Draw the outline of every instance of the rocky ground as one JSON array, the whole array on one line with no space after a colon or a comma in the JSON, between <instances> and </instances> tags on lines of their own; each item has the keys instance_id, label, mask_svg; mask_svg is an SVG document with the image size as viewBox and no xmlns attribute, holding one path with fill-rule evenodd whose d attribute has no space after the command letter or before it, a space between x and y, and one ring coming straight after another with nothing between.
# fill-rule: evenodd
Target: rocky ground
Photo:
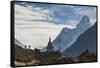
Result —
<instances>
[{"instance_id":1,"label":"rocky ground","mask_svg":"<svg viewBox=\"0 0 100 68\"><path fill-rule=\"evenodd\" d=\"M88 49L83 52L78 56L73 56L75 57L71 56L65 56L61 53L58 51L54 52L56 51L48 52L39 52L37 49L37 51L29 49L25 49L21 47L17 46L15 48L15 64L16 66L20 66L35 65L39 65L54 64L68 63L72 63L87 62L93 62L97 61L96 55L88 50Z\"/></svg>"}]
</instances>

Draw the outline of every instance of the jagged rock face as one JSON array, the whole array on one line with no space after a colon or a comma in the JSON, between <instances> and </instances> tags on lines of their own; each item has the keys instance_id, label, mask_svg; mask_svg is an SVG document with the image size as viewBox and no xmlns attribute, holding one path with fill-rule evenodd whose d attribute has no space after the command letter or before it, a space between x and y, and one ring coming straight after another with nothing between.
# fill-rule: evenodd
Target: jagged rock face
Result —
<instances>
[{"instance_id":1,"label":"jagged rock face","mask_svg":"<svg viewBox=\"0 0 100 68\"><path fill-rule=\"evenodd\" d=\"M96 45L97 47L96 38L96 24L90 28L84 33L81 35L80 36L74 44L70 47L64 51L65 56L66 55L75 56L79 55L79 54L87 49L90 49L88 50L96 54Z\"/></svg>"},{"instance_id":2,"label":"jagged rock face","mask_svg":"<svg viewBox=\"0 0 100 68\"><path fill-rule=\"evenodd\" d=\"M78 27L74 29L70 29L66 27L65 29L64 27L60 33L53 42L53 43L55 50L60 50L62 52L67 48L71 46L77 39L78 37L88 29L92 26L90 26L90 21L88 17L89 16L83 16L83 17L80 22L77 26Z\"/></svg>"}]
</instances>

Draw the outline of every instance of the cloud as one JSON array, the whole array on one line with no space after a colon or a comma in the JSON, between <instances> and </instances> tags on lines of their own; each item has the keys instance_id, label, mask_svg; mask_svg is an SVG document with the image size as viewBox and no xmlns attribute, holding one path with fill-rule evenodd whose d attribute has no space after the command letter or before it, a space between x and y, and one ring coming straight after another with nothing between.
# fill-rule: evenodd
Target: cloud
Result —
<instances>
[{"instance_id":1,"label":"cloud","mask_svg":"<svg viewBox=\"0 0 100 68\"><path fill-rule=\"evenodd\" d=\"M90 7L82 6L80 7L73 8L75 9L75 13L82 16L87 15L90 19L91 22L90 22L92 26L96 21L96 7Z\"/></svg>"},{"instance_id":2,"label":"cloud","mask_svg":"<svg viewBox=\"0 0 100 68\"><path fill-rule=\"evenodd\" d=\"M62 29L62 28L67 27L72 29L77 27L76 26L79 22L82 16L86 15L87 14L92 19L90 20L95 20L95 10L88 8L90 9L81 7L76 7L70 6L72 7L65 5L52 5L50 6L49 4L49 7L45 5L46 6L41 5L40 7L37 3L37 6L35 3L27 4L29 3L25 3L21 4L16 4L15 7L15 38L16 38L24 44L27 45L31 45L33 49L34 48L42 48L46 46L47 46L48 41L49 37L51 37L53 41L55 39Z\"/></svg>"},{"instance_id":3,"label":"cloud","mask_svg":"<svg viewBox=\"0 0 100 68\"><path fill-rule=\"evenodd\" d=\"M15 8L15 39L16 37L19 41L25 45L31 45L33 49L34 48L42 48L46 46L47 46L48 41L49 37L51 37L53 41L55 39L62 29L63 28L67 26L67 25L60 24L50 23L49 20L53 20L54 19L49 17L52 17L49 15L53 15L52 11L50 11L47 9L43 10L43 9L39 7L34 7L36 8L28 6L17 5L16 3Z\"/></svg>"},{"instance_id":4,"label":"cloud","mask_svg":"<svg viewBox=\"0 0 100 68\"><path fill-rule=\"evenodd\" d=\"M78 23L79 25L79 21L71 19L66 21L67 25L71 26L69 27L72 28L78 28L76 27Z\"/></svg>"},{"instance_id":5,"label":"cloud","mask_svg":"<svg viewBox=\"0 0 100 68\"><path fill-rule=\"evenodd\" d=\"M51 11L47 10L42 10L41 8L37 7L33 8L32 6L27 6L27 7L19 5L15 5L15 14L16 12L15 18L18 20L33 21L31 20L53 20L53 17L49 16L52 14L53 15Z\"/></svg>"}]
</instances>

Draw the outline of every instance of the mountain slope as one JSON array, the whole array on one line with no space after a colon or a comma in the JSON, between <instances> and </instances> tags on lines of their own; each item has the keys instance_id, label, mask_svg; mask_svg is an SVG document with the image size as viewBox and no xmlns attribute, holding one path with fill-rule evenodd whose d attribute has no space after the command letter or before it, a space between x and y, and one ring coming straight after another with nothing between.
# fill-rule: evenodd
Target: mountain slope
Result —
<instances>
[{"instance_id":1,"label":"mountain slope","mask_svg":"<svg viewBox=\"0 0 100 68\"><path fill-rule=\"evenodd\" d=\"M62 29L62 31L60 33L53 42L53 43L55 50L58 50L62 52L67 48L71 46L77 39L78 37L88 29L92 26L90 26L90 21L88 17L89 16L83 16L81 20L80 19L80 23L76 26L78 27L74 29L68 29L67 27Z\"/></svg>"},{"instance_id":2,"label":"mountain slope","mask_svg":"<svg viewBox=\"0 0 100 68\"><path fill-rule=\"evenodd\" d=\"M24 48L25 46L17 39L15 39L15 45L20 46Z\"/></svg>"},{"instance_id":3,"label":"mountain slope","mask_svg":"<svg viewBox=\"0 0 100 68\"><path fill-rule=\"evenodd\" d=\"M15 45L15 65L18 66L22 66L33 65L34 64L35 65L37 61L36 62L35 55L35 50L22 48L21 46Z\"/></svg>"},{"instance_id":4,"label":"mountain slope","mask_svg":"<svg viewBox=\"0 0 100 68\"><path fill-rule=\"evenodd\" d=\"M75 43L70 47L64 51L65 56L66 55L73 56L79 55L79 54L87 49L88 49L93 52L96 53L96 23L95 25L88 29L86 32L79 36L79 37Z\"/></svg>"}]
</instances>

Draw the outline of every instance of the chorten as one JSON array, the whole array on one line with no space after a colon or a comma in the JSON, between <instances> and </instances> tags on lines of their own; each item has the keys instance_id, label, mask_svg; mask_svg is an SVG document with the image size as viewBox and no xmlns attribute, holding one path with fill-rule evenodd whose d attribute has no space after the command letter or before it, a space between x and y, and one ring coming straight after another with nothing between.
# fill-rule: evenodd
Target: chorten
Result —
<instances>
[{"instance_id":1,"label":"chorten","mask_svg":"<svg viewBox=\"0 0 100 68\"><path fill-rule=\"evenodd\" d=\"M51 40L51 38L49 38L49 41L47 47L47 52L51 52L54 51L53 48Z\"/></svg>"}]
</instances>

